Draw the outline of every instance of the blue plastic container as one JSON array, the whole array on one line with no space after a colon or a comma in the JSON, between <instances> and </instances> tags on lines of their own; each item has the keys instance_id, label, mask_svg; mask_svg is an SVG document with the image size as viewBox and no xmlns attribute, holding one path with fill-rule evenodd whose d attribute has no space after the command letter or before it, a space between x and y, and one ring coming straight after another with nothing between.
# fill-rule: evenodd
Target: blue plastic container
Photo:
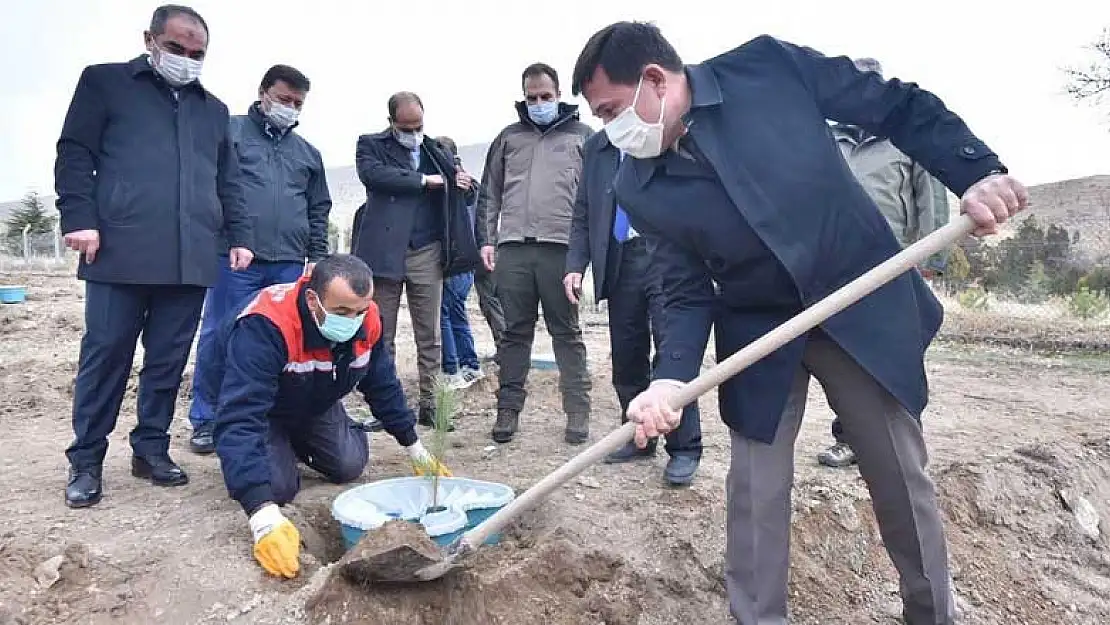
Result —
<instances>
[{"instance_id":1,"label":"blue plastic container","mask_svg":"<svg viewBox=\"0 0 1110 625\"><path fill-rule=\"evenodd\" d=\"M21 285L0 285L0 303L7 304L13 304L25 302L26 297L26 287Z\"/></svg>"},{"instance_id":2,"label":"blue plastic container","mask_svg":"<svg viewBox=\"0 0 1110 625\"><path fill-rule=\"evenodd\" d=\"M391 519L401 519L422 525L433 541L440 545L448 545L468 530L476 526L514 499L515 492L507 485L455 477L439 479L439 497L437 503L446 509L440 513L425 514L432 501L432 479L425 477L405 477L377 481L352 488L340 494L332 504L333 517L340 523L341 532L346 548L354 546L367 531L374 529ZM486 539L485 544L496 544L501 538L499 533Z\"/></svg>"}]
</instances>

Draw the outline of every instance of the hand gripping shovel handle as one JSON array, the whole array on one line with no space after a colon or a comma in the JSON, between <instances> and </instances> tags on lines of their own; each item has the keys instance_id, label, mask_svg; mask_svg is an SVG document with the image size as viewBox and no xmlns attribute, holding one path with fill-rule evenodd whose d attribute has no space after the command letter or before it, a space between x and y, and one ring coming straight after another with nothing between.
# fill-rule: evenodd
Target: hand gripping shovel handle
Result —
<instances>
[{"instance_id":1,"label":"hand gripping shovel handle","mask_svg":"<svg viewBox=\"0 0 1110 625\"><path fill-rule=\"evenodd\" d=\"M676 410L684 407L767 355L807 332L905 272L919 265L932 255L954 244L974 230L974 222L964 214L957 219L939 229L839 289L703 373L678 391L673 401ZM597 442L545 477L482 523L460 537L459 552L466 552L478 547L491 535L499 531L522 512L533 507L562 485L609 454L617 450L633 438L636 424L630 421Z\"/></svg>"}]
</instances>

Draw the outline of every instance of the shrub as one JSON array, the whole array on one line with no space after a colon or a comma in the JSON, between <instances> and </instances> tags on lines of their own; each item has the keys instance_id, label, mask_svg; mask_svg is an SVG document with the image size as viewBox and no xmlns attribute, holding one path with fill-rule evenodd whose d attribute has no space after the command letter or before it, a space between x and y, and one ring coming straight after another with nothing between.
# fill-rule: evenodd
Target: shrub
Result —
<instances>
[{"instance_id":1,"label":"shrub","mask_svg":"<svg viewBox=\"0 0 1110 625\"><path fill-rule=\"evenodd\" d=\"M1068 299L1068 310L1075 317L1086 320L1098 319L1104 317L1110 309L1110 299L1105 294L1092 290L1085 284L1081 284L1077 292Z\"/></svg>"},{"instance_id":2,"label":"shrub","mask_svg":"<svg viewBox=\"0 0 1110 625\"><path fill-rule=\"evenodd\" d=\"M960 306L968 310L984 311L989 308L989 297L986 291L979 287L973 287L964 290L957 294L957 300Z\"/></svg>"}]
</instances>

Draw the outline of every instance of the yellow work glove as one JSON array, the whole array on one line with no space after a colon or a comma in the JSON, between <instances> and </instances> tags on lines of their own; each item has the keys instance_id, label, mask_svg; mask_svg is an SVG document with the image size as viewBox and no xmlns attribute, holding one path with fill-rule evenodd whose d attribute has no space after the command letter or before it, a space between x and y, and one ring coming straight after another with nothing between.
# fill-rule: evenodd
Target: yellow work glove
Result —
<instances>
[{"instance_id":1,"label":"yellow work glove","mask_svg":"<svg viewBox=\"0 0 1110 625\"><path fill-rule=\"evenodd\" d=\"M254 539L253 553L256 559L267 572L278 577L293 578L298 574L299 568L300 534L295 526L284 517L276 504L268 503L254 513L249 520Z\"/></svg>"},{"instance_id":2,"label":"yellow work glove","mask_svg":"<svg viewBox=\"0 0 1110 625\"><path fill-rule=\"evenodd\" d=\"M420 441L406 448L410 456L413 472L417 476L425 476L452 477L453 475L446 465L441 462L430 453L426 449Z\"/></svg>"}]
</instances>

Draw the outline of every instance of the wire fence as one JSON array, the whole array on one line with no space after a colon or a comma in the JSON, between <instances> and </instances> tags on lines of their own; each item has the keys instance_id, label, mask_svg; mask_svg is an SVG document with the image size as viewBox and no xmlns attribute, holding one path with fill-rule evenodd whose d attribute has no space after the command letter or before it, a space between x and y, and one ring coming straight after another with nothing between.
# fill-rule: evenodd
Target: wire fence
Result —
<instances>
[{"instance_id":1,"label":"wire fence","mask_svg":"<svg viewBox=\"0 0 1110 625\"><path fill-rule=\"evenodd\" d=\"M985 241L970 237L948 251L945 272L928 280L947 311L943 333L957 339L972 339L1014 344L1076 346L1110 351L1110 222L1100 209L1080 216L1069 215L1065 223L1054 223L1051 219L1034 215L1020 220L1007 236L993 237ZM0 272L13 275L21 271L72 271L77 263L77 254L65 248L58 230L45 233L7 233L0 248ZM583 289L582 313L587 323L606 323L604 303L593 302L589 274ZM332 252L350 252L351 230L333 227L328 236Z\"/></svg>"}]
</instances>

